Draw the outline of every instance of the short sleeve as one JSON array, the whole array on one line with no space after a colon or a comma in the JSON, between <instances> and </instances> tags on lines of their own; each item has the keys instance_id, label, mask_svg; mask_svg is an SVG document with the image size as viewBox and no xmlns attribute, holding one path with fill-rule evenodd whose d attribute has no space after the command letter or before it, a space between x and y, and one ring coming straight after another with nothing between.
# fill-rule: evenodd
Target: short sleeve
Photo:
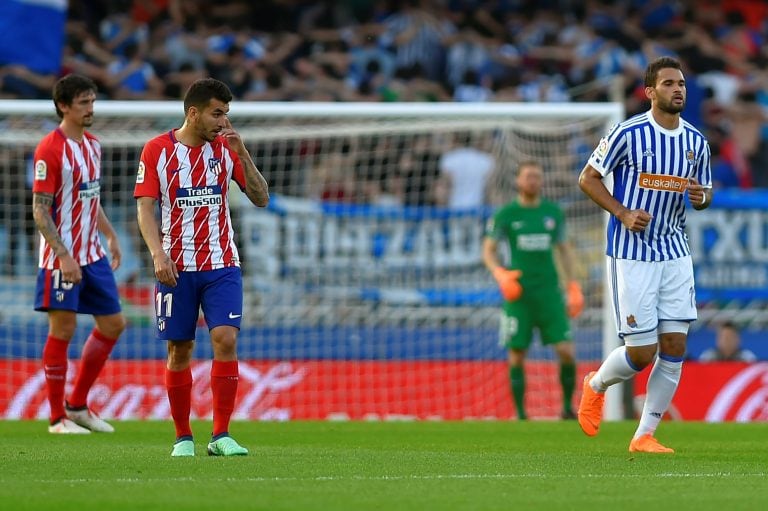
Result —
<instances>
[{"instance_id":1,"label":"short sleeve","mask_svg":"<svg viewBox=\"0 0 768 511\"><path fill-rule=\"evenodd\" d=\"M150 143L143 148L138 166L135 183L134 198L145 197L160 199L160 189L157 168L157 149Z\"/></svg>"},{"instance_id":2,"label":"short sleeve","mask_svg":"<svg viewBox=\"0 0 768 511\"><path fill-rule=\"evenodd\" d=\"M46 193L54 195L58 189L61 183L61 154L56 151L49 140L50 139L46 139L37 147L34 156L34 168L33 193Z\"/></svg>"}]
</instances>

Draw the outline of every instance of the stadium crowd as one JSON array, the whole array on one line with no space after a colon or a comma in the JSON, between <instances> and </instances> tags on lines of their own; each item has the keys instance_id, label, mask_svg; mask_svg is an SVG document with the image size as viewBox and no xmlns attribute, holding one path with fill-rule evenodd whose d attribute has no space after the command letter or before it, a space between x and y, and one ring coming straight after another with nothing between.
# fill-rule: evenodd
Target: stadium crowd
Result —
<instances>
[{"instance_id":1,"label":"stadium crowd","mask_svg":"<svg viewBox=\"0 0 768 511\"><path fill-rule=\"evenodd\" d=\"M70 0L60 75L76 71L95 79L105 99L178 99L194 79L208 75L226 82L240 101L598 101L623 97L629 114L647 108L642 85L642 71L649 60L664 54L677 56L685 63L688 86L687 119L707 132L716 157L712 171L721 187L768 186L768 32L768 4L758 0L661 1L657 0L545 0L541 1L485 0L282 0L205 2L200 0ZM0 65L0 96L46 99L57 75L41 75L18 64ZM610 89L615 82L621 85L618 96Z\"/></svg>"},{"instance_id":2,"label":"stadium crowd","mask_svg":"<svg viewBox=\"0 0 768 511\"><path fill-rule=\"evenodd\" d=\"M226 82L240 101L599 101L623 97L628 114L647 108L642 85L642 71L649 60L666 53L685 62L689 104L685 117L706 132L713 146L715 179L722 187L768 186L768 28L768 4L759 0L622 0L338 0L225 0L214 2L195 0L70 0L60 75L75 71L95 79L105 99L178 99L194 79L207 75ZM0 65L0 96L19 98L48 98L56 75L40 75L18 64Z\"/></svg>"}]
</instances>

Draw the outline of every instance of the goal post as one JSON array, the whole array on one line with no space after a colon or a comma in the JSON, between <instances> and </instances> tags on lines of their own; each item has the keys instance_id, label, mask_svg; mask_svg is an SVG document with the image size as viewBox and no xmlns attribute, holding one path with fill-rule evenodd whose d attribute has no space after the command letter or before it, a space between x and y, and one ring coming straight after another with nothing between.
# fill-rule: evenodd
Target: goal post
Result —
<instances>
[{"instance_id":1,"label":"goal post","mask_svg":"<svg viewBox=\"0 0 768 511\"><path fill-rule=\"evenodd\" d=\"M577 187L578 173L608 127L624 118L621 103L231 103L230 118L269 183L272 199L268 208L256 209L236 190L229 196L243 267L245 306L238 346L242 382L235 417L245 419L457 419L513 417L504 350L498 345L499 293L481 262L481 244L485 223L496 207L515 197L514 170L521 161L540 160L545 172L544 195L562 204L577 258L576 267L588 301L584 314L572 323L581 377L618 343L604 295L604 215ZM166 347L153 337L153 270L137 228L133 185L142 145L155 135L179 126L184 115L182 102L97 101L92 131L103 145L101 201L120 238L125 260L116 275L129 324L90 399L102 416L116 418L168 418L161 377ZM47 328L45 315L32 312L36 258L36 235L30 212L32 153L37 142L58 123L50 101L0 100L0 159L4 168L0 206L0 416L7 418L45 417L46 407L40 359ZM554 355L536 341L528 356L526 401L530 417L550 418L558 415L561 400ZM453 208L440 163L457 149L472 149L468 181L452 181L464 194L484 183L483 203ZM207 389L210 348L204 321L201 317L195 356L196 417L210 417L210 394ZM92 322L81 316L69 354L73 367ZM621 391L610 389L605 418L622 419ZM493 164L486 176L473 166L479 153Z\"/></svg>"}]
</instances>

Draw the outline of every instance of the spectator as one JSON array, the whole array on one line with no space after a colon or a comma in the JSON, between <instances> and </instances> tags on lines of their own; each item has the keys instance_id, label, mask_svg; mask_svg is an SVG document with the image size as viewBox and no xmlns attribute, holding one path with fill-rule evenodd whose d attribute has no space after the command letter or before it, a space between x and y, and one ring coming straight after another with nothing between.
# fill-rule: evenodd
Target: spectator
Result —
<instances>
[{"instance_id":1,"label":"spectator","mask_svg":"<svg viewBox=\"0 0 768 511\"><path fill-rule=\"evenodd\" d=\"M456 135L452 147L441 156L439 162L440 178L447 193L447 207L460 209L478 207L485 203L486 193L486 185L489 177L496 167L496 162L492 153L474 146L488 142L481 140L473 140L471 133Z\"/></svg>"},{"instance_id":2,"label":"spectator","mask_svg":"<svg viewBox=\"0 0 768 511\"><path fill-rule=\"evenodd\" d=\"M699 356L699 361L704 362L715 362L726 361L747 362L752 363L757 361L756 355L751 351L741 347L741 339L739 330L733 322L726 321L718 326L716 338L715 347L706 350Z\"/></svg>"}]
</instances>

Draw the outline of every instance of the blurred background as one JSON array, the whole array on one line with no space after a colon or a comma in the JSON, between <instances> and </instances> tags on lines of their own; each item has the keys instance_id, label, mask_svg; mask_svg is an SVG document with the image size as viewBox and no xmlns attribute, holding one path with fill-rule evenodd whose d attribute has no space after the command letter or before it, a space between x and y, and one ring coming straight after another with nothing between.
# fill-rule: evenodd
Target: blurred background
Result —
<instances>
[{"instance_id":1,"label":"blurred background","mask_svg":"<svg viewBox=\"0 0 768 511\"><path fill-rule=\"evenodd\" d=\"M103 144L102 202L120 234L126 259L117 276L131 325L115 354L114 373L102 389L102 415L152 417L150 403L132 409L116 398L131 378L146 383L146 395L165 349L153 337L153 279L135 223L133 181L143 141L180 124L183 113L179 101L192 80L209 76L225 81L235 94L231 114L270 185L274 203L265 214L243 209L242 197L231 197L239 232L248 307L241 342L243 357L253 361L252 389L265 380L278 382L271 391L243 400L241 417L262 418L399 416L465 418L470 416L511 417L502 351L496 344L498 293L478 258L483 223L497 206L514 197L513 173L517 162L533 157L545 163L546 195L562 203L580 259L577 270L588 297L587 311L573 325L583 372L601 359L605 314L602 297L602 217L576 188L576 176L607 127L622 118L596 112L592 119L574 114L579 105L619 104L625 117L648 109L643 90L643 68L657 56L672 55L683 61L688 94L685 115L710 141L716 201L709 211L689 215L688 229L695 261L700 320L693 325L688 349L691 362L715 347L720 325L727 322L738 330L738 347L753 353L754 360L726 353L713 366L691 365L692 390L702 381L715 382L703 400L720 405L675 411L680 418L723 420L767 420L768 406L758 381L767 380L768 218L768 3L758 0L686 1L278 0L205 2L196 0L4 0L0 31L0 282L0 396L0 411L7 417L42 416L42 399L31 390L23 399L18 390L34 383L46 326L44 315L32 312L37 236L30 214L32 154L40 137L58 124L49 98L54 81L71 71L91 77L100 87L93 130ZM533 349L531 416L554 417L558 393L550 352ZM562 117L510 113L506 121L488 113L512 105L561 105ZM470 158L461 162L480 198L469 202L449 161L459 153ZM259 104L301 104L305 113L264 113ZM378 104L382 110L360 109L353 118L342 110L344 104ZM446 105L475 105L478 114L451 114ZM135 102L128 114L109 109L113 100ZM197 358L204 360L210 352L203 330ZM628 390L624 414L634 414L632 396L641 390Z\"/></svg>"}]
</instances>

